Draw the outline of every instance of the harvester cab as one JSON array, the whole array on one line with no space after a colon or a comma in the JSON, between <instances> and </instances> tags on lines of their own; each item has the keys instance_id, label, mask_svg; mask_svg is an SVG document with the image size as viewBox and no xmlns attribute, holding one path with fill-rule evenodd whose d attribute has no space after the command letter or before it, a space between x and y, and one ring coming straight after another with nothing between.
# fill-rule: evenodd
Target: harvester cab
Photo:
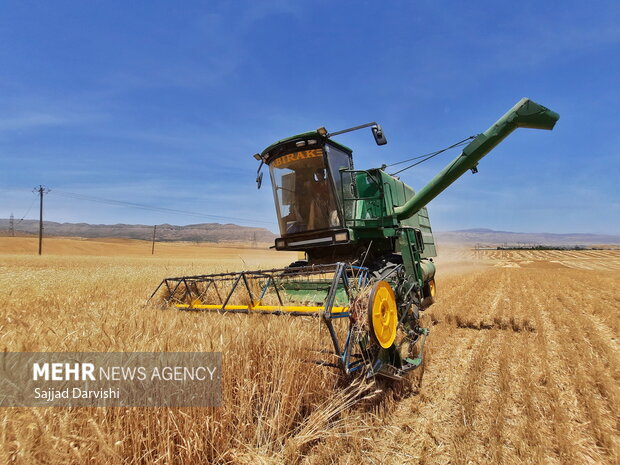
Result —
<instances>
[{"instance_id":1,"label":"harvester cab","mask_svg":"<svg viewBox=\"0 0 620 465\"><path fill-rule=\"evenodd\" d=\"M280 140L254 156L260 163L257 173L258 188L262 182L262 166L267 165L271 180L280 234L275 243L275 249L305 252L306 260L298 261L282 269L165 278L152 296L162 289L164 303L183 310L247 313L285 314L296 316L318 316L324 321L333 345L333 359L320 363L340 368L347 374L358 371L369 377L377 375L398 379L422 364L424 343L429 331L420 326L420 313L433 303L435 292L435 268L432 258L437 255L426 205L468 170L476 172L479 161L516 128L552 129L559 118L558 114L527 99L522 99L484 132L472 138L458 156L417 193L397 177L385 172L384 167L362 170L354 169L351 149L332 139L335 135L370 127L378 146L387 142L382 129L376 122L331 133L324 128Z\"/></svg>"},{"instance_id":2,"label":"harvester cab","mask_svg":"<svg viewBox=\"0 0 620 465\"><path fill-rule=\"evenodd\" d=\"M260 171L264 163L268 166L271 179L280 233L280 237L275 242L275 249L305 252L309 266L342 261L355 264L372 264L380 257L400 253L396 230L413 228L413 239L423 258L435 257L435 247L426 209L422 209L418 214L401 221L393 219L393 206L400 205L413 196L414 191L397 178L389 175L381 169L359 170L354 169L351 149L330 138L335 135L370 126L379 146L388 142L376 122L363 125L329 134L324 128L291 137L277 142L254 157L261 161L257 178L263 180Z\"/></svg>"},{"instance_id":3,"label":"harvester cab","mask_svg":"<svg viewBox=\"0 0 620 465\"><path fill-rule=\"evenodd\" d=\"M281 236L288 239L276 241L276 249L281 250L311 250L317 246L330 246L339 241L333 241L333 236L345 230L340 169L347 170L352 168L352 153L350 149L331 140L317 132L309 132L279 142L269 147L259 156L269 168Z\"/></svg>"}]
</instances>

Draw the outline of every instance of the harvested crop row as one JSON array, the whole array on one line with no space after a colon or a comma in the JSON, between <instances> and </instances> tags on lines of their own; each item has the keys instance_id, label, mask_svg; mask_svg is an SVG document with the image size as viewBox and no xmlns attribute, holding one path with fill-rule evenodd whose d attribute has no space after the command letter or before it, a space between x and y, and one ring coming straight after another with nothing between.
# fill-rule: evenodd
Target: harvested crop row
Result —
<instances>
[{"instance_id":1,"label":"harvested crop row","mask_svg":"<svg viewBox=\"0 0 620 465\"><path fill-rule=\"evenodd\" d=\"M584 271L551 265L533 253L534 262L515 267L493 267L481 258L474 267L439 268L437 303L425 313L423 322L431 329L422 386L398 390L380 384L357 393L343 389L332 370L301 362L308 348L319 347L325 334L316 320L209 315L147 309L142 306L147 294L163 275L214 268L207 260L177 261L87 257L48 257L45 262L28 257L9 257L0 273L2 289L1 343L5 350L169 351L220 350L224 352L224 406L217 409L7 409L0 413L0 461L7 463L146 463L155 461L190 464L211 461L217 463L457 463L616 463L618 458L618 330L617 271ZM375 396L372 403L353 405L364 395Z\"/></svg>"}]
</instances>

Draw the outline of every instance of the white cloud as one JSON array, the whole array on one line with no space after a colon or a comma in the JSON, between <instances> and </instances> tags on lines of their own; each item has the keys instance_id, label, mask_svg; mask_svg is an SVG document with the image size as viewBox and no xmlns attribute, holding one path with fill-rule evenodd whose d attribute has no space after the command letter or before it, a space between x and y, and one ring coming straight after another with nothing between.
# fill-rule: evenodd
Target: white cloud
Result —
<instances>
[{"instance_id":1,"label":"white cloud","mask_svg":"<svg viewBox=\"0 0 620 465\"><path fill-rule=\"evenodd\" d=\"M24 130L41 127L57 126L66 124L72 121L66 117L67 116L45 113L25 113L17 116L7 117L0 117L0 131L5 131Z\"/></svg>"}]
</instances>

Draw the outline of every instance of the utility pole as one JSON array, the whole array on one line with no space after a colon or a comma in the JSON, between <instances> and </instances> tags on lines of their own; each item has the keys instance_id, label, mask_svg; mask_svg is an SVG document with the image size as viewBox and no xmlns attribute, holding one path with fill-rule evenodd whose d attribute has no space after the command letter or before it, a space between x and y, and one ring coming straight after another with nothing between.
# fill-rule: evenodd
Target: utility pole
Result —
<instances>
[{"instance_id":1,"label":"utility pole","mask_svg":"<svg viewBox=\"0 0 620 465\"><path fill-rule=\"evenodd\" d=\"M15 234L14 221L14 217L13 213L11 213L9 221L9 236L14 238Z\"/></svg>"},{"instance_id":2,"label":"utility pole","mask_svg":"<svg viewBox=\"0 0 620 465\"><path fill-rule=\"evenodd\" d=\"M154 255L155 238L156 236L156 225L154 225L153 229L152 246L152 255Z\"/></svg>"},{"instance_id":3,"label":"utility pole","mask_svg":"<svg viewBox=\"0 0 620 465\"><path fill-rule=\"evenodd\" d=\"M43 198L44 194L49 193L51 189L49 189L44 186L40 185L32 190L34 193L38 193L40 197L40 207L39 230L39 245L38 254L42 256L42 250L43 228Z\"/></svg>"}]
</instances>

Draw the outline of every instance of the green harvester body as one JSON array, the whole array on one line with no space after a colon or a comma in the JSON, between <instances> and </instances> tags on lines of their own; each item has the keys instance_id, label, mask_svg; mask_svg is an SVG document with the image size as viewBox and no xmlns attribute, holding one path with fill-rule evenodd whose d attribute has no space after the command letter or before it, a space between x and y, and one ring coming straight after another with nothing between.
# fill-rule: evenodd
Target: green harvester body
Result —
<instances>
[{"instance_id":1,"label":"green harvester body","mask_svg":"<svg viewBox=\"0 0 620 465\"><path fill-rule=\"evenodd\" d=\"M303 133L277 142L260 153L260 160L269 166L279 220L281 236L274 242L277 250L292 250L305 252L309 265L339 262L355 263L373 268L382 264L386 257L400 256L410 285L424 293L430 291L427 285L436 272L431 258L437 255L426 205L468 170L477 171L477 163L514 130L520 127L551 130L559 118L558 114L528 99L522 99L485 131L473 139L457 157L416 193L410 186L379 168L360 170L354 170L351 149L333 140L322 130ZM318 192L311 184L323 183L322 175L327 179L317 197L329 197L313 209L302 210L294 208L296 202L306 202ZM323 214L331 208L330 220L311 228L308 215ZM325 173L318 177L311 173L325 169ZM290 227L298 222L303 223L301 228ZM286 181L286 177L299 179Z\"/></svg>"},{"instance_id":2,"label":"green harvester body","mask_svg":"<svg viewBox=\"0 0 620 465\"><path fill-rule=\"evenodd\" d=\"M184 311L305 316L320 317L328 329L333 348L332 358L318 363L339 368L346 374L362 373L367 377L379 376L398 379L423 364L423 347L430 330L420 326L420 312L432 305L435 292L435 264L436 248L426 205L467 171L476 172L478 162L517 127L551 130L559 118L558 114L527 99L522 99L495 123L465 146L462 152L417 193L398 178L379 168L360 170L354 168L351 149L333 140L332 136L370 126L377 143L382 146L386 141L379 124L371 123L330 134L323 128L279 141L253 157L260 161L257 180L259 187L262 181L261 167L266 164L269 168L280 232L275 242L275 249L304 252L305 259L291 263L287 268L165 278L151 296L161 293L164 303Z\"/></svg>"}]
</instances>

